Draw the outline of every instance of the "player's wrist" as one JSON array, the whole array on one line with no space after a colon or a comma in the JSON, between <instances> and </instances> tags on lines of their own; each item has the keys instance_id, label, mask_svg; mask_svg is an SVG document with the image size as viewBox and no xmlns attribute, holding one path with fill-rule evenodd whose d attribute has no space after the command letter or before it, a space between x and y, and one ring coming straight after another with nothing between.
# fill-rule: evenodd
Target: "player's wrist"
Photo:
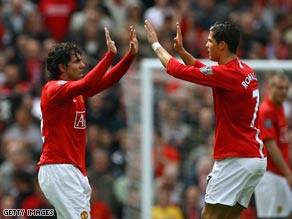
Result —
<instances>
[{"instance_id":1,"label":"player's wrist","mask_svg":"<svg viewBox=\"0 0 292 219\"><path fill-rule=\"evenodd\" d=\"M162 47L161 45L158 41L156 42L155 42L151 45L153 50L155 51L159 48Z\"/></svg>"}]
</instances>

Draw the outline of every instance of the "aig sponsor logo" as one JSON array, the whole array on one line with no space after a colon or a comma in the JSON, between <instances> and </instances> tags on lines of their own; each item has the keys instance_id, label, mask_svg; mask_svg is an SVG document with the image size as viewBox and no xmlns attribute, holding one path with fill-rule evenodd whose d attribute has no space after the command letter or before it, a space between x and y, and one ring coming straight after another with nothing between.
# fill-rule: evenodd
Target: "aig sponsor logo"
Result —
<instances>
[{"instance_id":1,"label":"aig sponsor logo","mask_svg":"<svg viewBox=\"0 0 292 219\"><path fill-rule=\"evenodd\" d=\"M85 129L86 127L86 118L85 120L86 116L85 111L76 111L75 119L74 124L74 128L79 129Z\"/></svg>"}]
</instances>

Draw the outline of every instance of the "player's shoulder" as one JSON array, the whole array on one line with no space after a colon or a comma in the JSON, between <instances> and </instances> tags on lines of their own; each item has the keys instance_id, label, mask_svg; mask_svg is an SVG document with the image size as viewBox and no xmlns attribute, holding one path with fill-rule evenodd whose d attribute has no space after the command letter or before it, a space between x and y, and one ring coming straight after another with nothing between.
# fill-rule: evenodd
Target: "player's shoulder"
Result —
<instances>
[{"instance_id":1,"label":"player's shoulder","mask_svg":"<svg viewBox=\"0 0 292 219\"><path fill-rule=\"evenodd\" d=\"M51 95L55 95L55 93L61 90L64 90L61 88L64 88L64 85L68 84L69 81L59 80L50 80L52 81L48 81L44 86L42 90L42 94L44 95L45 94L51 96Z\"/></svg>"},{"instance_id":2,"label":"player's shoulder","mask_svg":"<svg viewBox=\"0 0 292 219\"><path fill-rule=\"evenodd\" d=\"M58 88L63 86L69 82L70 81L60 80L52 80L48 82L47 82L44 87L47 89L49 88L52 89Z\"/></svg>"},{"instance_id":3,"label":"player's shoulder","mask_svg":"<svg viewBox=\"0 0 292 219\"><path fill-rule=\"evenodd\" d=\"M275 110L275 108L272 102L266 97L261 103L259 107L260 112L263 113L270 114L268 113L273 113Z\"/></svg>"}]
</instances>

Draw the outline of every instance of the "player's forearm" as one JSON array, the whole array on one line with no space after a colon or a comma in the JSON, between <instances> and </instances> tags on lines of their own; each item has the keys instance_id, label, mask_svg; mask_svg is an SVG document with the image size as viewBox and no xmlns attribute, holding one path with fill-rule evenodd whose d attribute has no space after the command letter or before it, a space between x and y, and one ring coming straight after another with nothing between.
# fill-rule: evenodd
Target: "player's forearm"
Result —
<instances>
[{"instance_id":1,"label":"player's forearm","mask_svg":"<svg viewBox=\"0 0 292 219\"><path fill-rule=\"evenodd\" d=\"M266 143L266 147L270 157L271 158L273 162L286 177L289 176L291 176L292 174L291 170L288 165L285 161L280 151L276 145L276 142L274 141L270 141L272 142Z\"/></svg>"},{"instance_id":2,"label":"player's forearm","mask_svg":"<svg viewBox=\"0 0 292 219\"><path fill-rule=\"evenodd\" d=\"M166 68L168 61L173 57L162 47L160 47L156 49L155 52L160 61L163 65Z\"/></svg>"},{"instance_id":3,"label":"player's forearm","mask_svg":"<svg viewBox=\"0 0 292 219\"><path fill-rule=\"evenodd\" d=\"M97 83L99 83L107 70L111 64L113 59L115 55L113 52L108 51L100 62L89 72L87 74L83 79L76 81L71 82L69 86L67 88L67 93L68 97L73 97L77 96L81 94L85 94L91 91Z\"/></svg>"},{"instance_id":4,"label":"player's forearm","mask_svg":"<svg viewBox=\"0 0 292 219\"><path fill-rule=\"evenodd\" d=\"M105 74L99 83L95 85L93 91L92 89L88 95L89 96L90 96L100 92L112 86L120 80L125 74L128 70L130 66L133 62L136 56L135 55L131 55L129 51L122 59Z\"/></svg>"},{"instance_id":5,"label":"player's forearm","mask_svg":"<svg viewBox=\"0 0 292 219\"><path fill-rule=\"evenodd\" d=\"M95 84L100 82L111 64L115 55L115 53L108 51L105 55L95 67L90 71L88 73L84 78L89 87L91 84L92 88Z\"/></svg>"},{"instance_id":6,"label":"player's forearm","mask_svg":"<svg viewBox=\"0 0 292 219\"><path fill-rule=\"evenodd\" d=\"M194 66L194 64L196 60L196 58L195 58L188 52L183 48L181 51L177 51L180 57L183 61L186 64L184 65Z\"/></svg>"}]
</instances>

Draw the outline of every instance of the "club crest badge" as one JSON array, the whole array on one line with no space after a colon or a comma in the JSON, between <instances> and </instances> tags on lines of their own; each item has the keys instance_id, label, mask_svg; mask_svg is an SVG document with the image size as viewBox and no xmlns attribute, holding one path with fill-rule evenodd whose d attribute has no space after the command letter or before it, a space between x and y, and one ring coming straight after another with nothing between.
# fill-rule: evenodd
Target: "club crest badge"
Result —
<instances>
[{"instance_id":1,"label":"club crest badge","mask_svg":"<svg viewBox=\"0 0 292 219\"><path fill-rule=\"evenodd\" d=\"M267 129L273 128L272 127L272 120L270 119L265 119L264 123L264 127Z\"/></svg>"},{"instance_id":2,"label":"club crest badge","mask_svg":"<svg viewBox=\"0 0 292 219\"><path fill-rule=\"evenodd\" d=\"M205 67L201 67L200 70L203 74L208 75L212 75L213 73L212 68L209 66L203 66Z\"/></svg>"},{"instance_id":3,"label":"club crest badge","mask_svg":"<svg viewBox=\"0 0 292 219\"><path fill-rule=\"evenodd\" d=\"M82 211L80 215L81 217L81 219L88 219L88 212L86 211Z\"/></svg>"}]
</instances>

